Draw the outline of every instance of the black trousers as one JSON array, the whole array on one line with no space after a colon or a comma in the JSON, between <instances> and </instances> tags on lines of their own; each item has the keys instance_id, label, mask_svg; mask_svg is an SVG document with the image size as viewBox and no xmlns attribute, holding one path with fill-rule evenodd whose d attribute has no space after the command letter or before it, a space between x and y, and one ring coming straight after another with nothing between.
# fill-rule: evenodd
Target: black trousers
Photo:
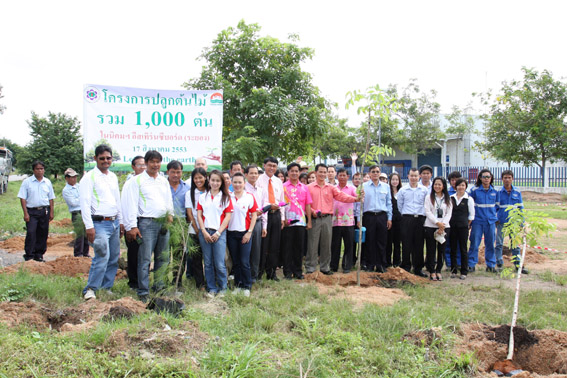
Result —
<instances>
[{"instance_id":1,"label":"black trousers","mask_svg":"<svg viewBox=\"0 0 567 378\"><path fill-rule=\"evenodd\" d=\"M445 228L446 237L445 235L446 242L442 244L436 241L434 235L438 228L425 227L424 230L425 234L426 246L426 261L427 271L431 273L441 273L443 267L445 250L446 250L447 240L449 240L451 228Z\"/></svg>"},{"instance_id":2,"label":"black trousers","mask_svg":"<svg viewBox=\"0 0 567 378\"><path fill-rule=\"evenodd\" d=\"M136 240L129 241L125 239L127 248L127 275L129 280L128 283L129 287L133 289L138 289L138 255L139 245Z\"/></svg>"},{"instance_id":3,"label":"black trousers","mask_svg":"<svg viewBox=\"0 0 567 378\"><path fill-rule=\"evenodd\" d=\"M421 271L424 266L424 256L423 252L424 240L424 228L425 216L404 215L402 222L402 262L401 267L409 272L413 265L414 273Z\"/></svg>"},{"instance_id":4,"label":"black trousers","mask_svg":"<svg viewBox=\"0 0 567 378\"><path fill-rule=\"evenodd\" d=\"M272 279L275 278L276 270L280 260L280 249L281 227L281 217L280 210L268 213L267 230L267 236L262 239L262 251L258 278L260 278L265 270L268 279Z\"/></svg>"},{"instance_id":5,"label":"black trousers","mask_svg":"<svg viewBox=\"0 0 567 378\"><path fill-rule=\"evenodd\" d=\"M74 230L76 238L74 242L74 257L89 257L89 246L85 228L81 215L80 211L71 213L71 217Z\"/></svg>"},{"instance_id":6,"label":"black trousers","mask_svg":"<svg viewBox=\"0 0 567 378\"><path fill-rule=\"evenodd\" d=\"M203 267L203 257L201 248L199 238L196 234L189 234L192 242L190 248L190 255L187 259L187 272L186 274L187 278L191 277L195 280L196 286L199 289L205 286L205 281Z\"/></svg>"},{"instance_id":7,"label":"black trousers","mask_svg":"<svg viewBox=\"0 0 567 378\"><path fill-rule=\"evenodd\" d=\"M388 236L386 250L387 266L400 266L401 262L401 242L402 238L401 234L402 230L402 224L401 220L392 220L392 226L388 232Z\"/></svg>"},{"instance_id":8,"label":"black trousers","mask_svg":"<svg viewBox=\"0 0 567 378\"><path fill-rule=\"evenodd\" d=\"M354 233L354 226L334 226L332 229L331 256L330 269L335 272L338 271L341 250L341 246L344 241L344 252L341 265L344 271L350 271L353 266L353 255Z\"/></svg>"},{"instance_id":9,"label":"black trousers","mask_svg":"<svg viewBox=\"0 0 567 378\"><path fill-rule=\"evenodd\" d=\"M461 275L467 275L468 271L468 261L467 246L469 234L469 227L452 227L451 229L452 231L450 236L451 256L451 261L457 261L457 250L459 249L460 254L461 258ZM451 272L457 274L457 265L453 264L451 268Z\"/></svg>"},{"instance_id":10,"label":"black trousers","mask_svg":"<svg viewBox=\"0 0 567 378\"><path fill-rule=\"evenodd\" d=\"M387 230L387 214L384 212L377 214L366 212L363 215L363 226L366 227L366 232L365 253L366 251L365 261L367 270L382 270L387 267L386 254Z\"/></svg>"},{"instance_id":11,"label":"black trousers","mask_svg":"<svg viewBox=\"0 0 567 378\"><path fill-rule=\"evenodd\" d=\"M27 208L30 219L26 224L26 234L24 250L25 250L24 258L25 260L38 259L36 260L42 259L47 247L47 241L49 229L49 221L50 211L49 207L46 207L42 210Z\"/></svg>"},{"instance_id":12,"label":"black trousers","mask_svg":"<svg viewBox=\"0 0 567 378\"><path fill-rule=\"evenodd\" d=\"M287 279L293 276L297 278L303 276L302 267L302 260L305 253L306 229L304 226L291 226L283 228L281 235L283 247L282 248L281 253L283 261L283 269L284 275Z\"/></svg>"}]
</instances>

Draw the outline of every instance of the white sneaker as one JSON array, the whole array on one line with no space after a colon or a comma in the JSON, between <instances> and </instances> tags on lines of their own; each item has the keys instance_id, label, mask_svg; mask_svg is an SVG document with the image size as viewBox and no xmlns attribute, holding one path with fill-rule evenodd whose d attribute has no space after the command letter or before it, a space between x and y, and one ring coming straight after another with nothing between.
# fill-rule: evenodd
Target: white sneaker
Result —
<instances>
[{"instance_id":1,"label":"white sneaker","mask_svg":"<svg viewBox=\"0 0 567 378\"><path fill-rule=\"evenodd\" d=\"M237 295L242 291L241 288L237 288L233 290L232 293L233 295Z\"/></svg>"},{"instance_id":2,"label":"white sneaker","mask_svg":"<svg viewBox=\"0 0 567 378\"><path fill-rule=\"evenodd\" d=\"M248 289L244 289L243 292L244 296L246 297L250 297L250 290Z\"/></svg>"},{"instance_id":3,"label":"white sneaker","mask_svg":"<svg viewBox=\"0 0 567 378\"><path fill-rule=\"evenodd\" d=\"M85 300L96 299L96 296L94 290L90 289L87 289L86 293L84 294L84 298Z\"/></svg>"},{"instance_id":4,"label":"white sneaker","mask_svg":"<svg viewBox=\"0 0 567 378\"><path fill-rule=\"evenodd\" d=\"M206 292L205 296L208 298L213 299L215 297L214 293L210 292Z\"/></svg>"},{"instance_id":5,"label":"white sneaker","mask_svg":"<svg viewBox=\"0 0 567 378\"><path fill-rule=\"evenodd\" d=\"M222 298L225 296L226 290L223 290L219 292L215 295L217 296L215 297Z\"/></svg>"}]
</instances>

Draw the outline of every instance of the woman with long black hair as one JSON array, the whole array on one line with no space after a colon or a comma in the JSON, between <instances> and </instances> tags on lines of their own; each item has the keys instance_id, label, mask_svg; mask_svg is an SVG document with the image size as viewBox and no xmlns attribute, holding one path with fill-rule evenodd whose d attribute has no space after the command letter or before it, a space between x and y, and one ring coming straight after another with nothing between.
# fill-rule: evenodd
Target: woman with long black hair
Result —
<instances>
[{"instance_id":1,"label":"woman with long black hair","mask_svg":"<svg viewBox=\"0 0 567 378\"><path fill-rule=\"evenodd\" d=\"M200 229L197 219L197 206L200 195L205 193L208 187L208 182L207 173L204 169L199 167L194 169L191 174L190 189L185 196L185 203L188 220L190 224L189 233L194 249L190 251L187 261L187 278L194 277L196 286L199 289L205 285L203 269L203 258L202 251L199 240Z\"/></svg>"},{"instance_id":2,"label":"woman with long black hair","mask_svg":"<svg viewBox=\"0 0 567 378\"><path fill-rule=\"evenodd\" d=\"M388 231L388 236L386 250L388 266L398 267L401 263L401 230L403 217L398 208L397 201L397 195L402 186L399 173L394 172L389 176L390 192L391 190L393 215L392 220L392 226Z\"/></svg>"},{"instance_id":3,"label":"woman with long black hair","mask_svg":"<svg viewBox=\"0 0 567 378\"><path fill-rule=\"evenodd\" d=\"M426 219L424 224L426 244L426 267L430 274L430 280L442 281L441 271L443 266L444 254L446 247L446 241L449 240L450 228L450 221L452 213L452 203L448 193L446 180L442 177L437 177L433 180L431 194L426 198L424 203Z\"/></svg>"}]
</instances>

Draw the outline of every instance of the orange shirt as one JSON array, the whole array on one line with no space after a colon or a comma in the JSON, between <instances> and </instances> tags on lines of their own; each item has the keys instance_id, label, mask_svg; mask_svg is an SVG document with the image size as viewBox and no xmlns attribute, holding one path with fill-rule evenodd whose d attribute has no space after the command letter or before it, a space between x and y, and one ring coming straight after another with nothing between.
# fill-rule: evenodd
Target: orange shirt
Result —
<instances>
[{"instance_id":1,"label":"orange shirt","mask_svg":"<svg viewBox=\"0 0 567 378\"><path fill-rule=\"evenodd\" d=\"M334 201L335 200L342 202L352 203L357 202L357 197L350 196L339 190L336 186L326 183L322 187L317 184L317 182L307 185L313 201L311 205L312 211L321 211L322 214L332 214Z\"/></svg>"}]
</instances>

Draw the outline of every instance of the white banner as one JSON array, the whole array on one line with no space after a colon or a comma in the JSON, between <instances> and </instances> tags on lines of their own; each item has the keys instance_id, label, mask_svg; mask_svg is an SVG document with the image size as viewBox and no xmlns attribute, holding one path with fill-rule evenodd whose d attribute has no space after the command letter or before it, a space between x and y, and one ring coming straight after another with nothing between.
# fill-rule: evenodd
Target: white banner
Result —
<instances>
[{"instance_id":1,"label":"white banner","mask_svg":"<svg viewBox=\"0 0 567 378\"><path fill-rule=\"evenodd\" d=\"M94 168L94 147L100 144L108 144L113 150L114 161L111 169L117 171L131 171L131 160L138 155L144 156L148 150L158 150L163 156L162 170L171 160L179 160L183 165L185 171L192 170L196 158L205 157L210 169L221 169L222 158L223 94L221 90L192 91L159 90L119 87L89 84L84 86L83 94L84 102L84 142L85 170Z\"/></svg>"}]
</instances>

